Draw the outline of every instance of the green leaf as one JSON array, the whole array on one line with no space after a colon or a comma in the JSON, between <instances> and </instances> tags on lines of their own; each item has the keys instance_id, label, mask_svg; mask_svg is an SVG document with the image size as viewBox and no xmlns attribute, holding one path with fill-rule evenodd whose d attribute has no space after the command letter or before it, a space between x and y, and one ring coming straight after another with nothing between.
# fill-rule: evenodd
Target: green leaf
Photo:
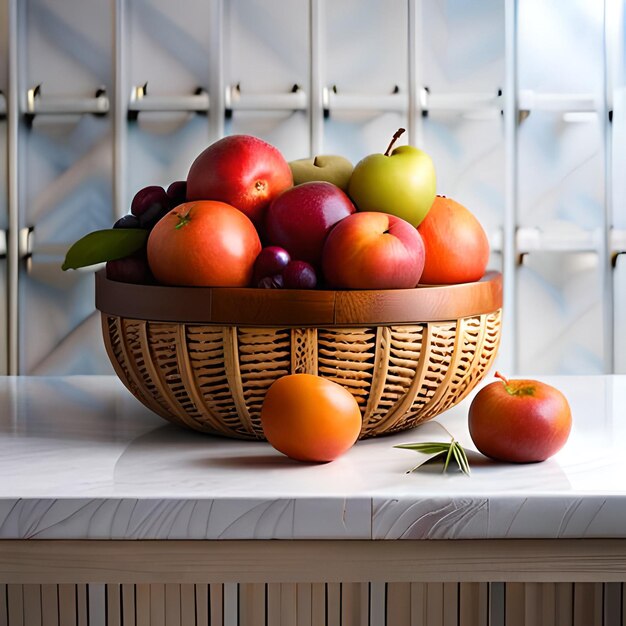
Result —
<instances>
[{"instance_id":1,"label":"green leaf","mask_svg":"<svg viewBox=\"0 0 626 626\"><path fill-rule=\"evenodd\" d=\"M148 231L141 229L124 229L120 228L95 231L86 235L71 246L66 255L62 268L64 270L81 268L112 260L123 258L132 254L144 246L148 236Z\"/></svg>"},{"instance_id":2,"label":"green leaf","mask_svg":"<svg viewBox=\"0 0 626 626\"><path fill-rule=\"evenodd\" d=\"M470 474L470 468L466 453L462 446L453 438L448 442L421 442L395 445L395 448L407 449L419 452L427 456L414 467L406 473L410 473L418 469L424 465L445 456L443 468L443 474L447 471L451 460L454 460L460 471L469 476Z\"/></svg>"}]
</instances>

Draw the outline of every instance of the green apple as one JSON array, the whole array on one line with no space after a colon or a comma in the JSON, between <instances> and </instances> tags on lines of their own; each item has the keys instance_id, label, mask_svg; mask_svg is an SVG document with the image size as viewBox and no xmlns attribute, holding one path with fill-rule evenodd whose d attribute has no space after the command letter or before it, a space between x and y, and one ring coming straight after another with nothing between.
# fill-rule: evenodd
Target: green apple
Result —
<instances>
[{"instance_id":1,"label":"green apple","mask_svg":"<svg viewBox=\"0 0 626 626\"><path fill-rule=\"evenodd\" d=\"M292 173L295 185L307 182L323 181L332 183L347 192L349 181L353 170L353 166L351 162L343 156L333 155L321 155L313 158L296 160L289 163Z\"/></svg>"},{"instance_id":2,"label":"green apple","mask_svg":"<svg viewBox=\"0 0 626 626\"><path fill-rule=\"evenodd\" d=\"M434 201L436 193L436 179L434 165L429 155L417 148L408 145L398 147L389 153L396 139L405 131L401 128L395 135L384 154L371 154L360 161L355 167L349 183L349 194L359 211L384 212L401 218L417 227L425 217Z\"/></svg>"}]
</instances>

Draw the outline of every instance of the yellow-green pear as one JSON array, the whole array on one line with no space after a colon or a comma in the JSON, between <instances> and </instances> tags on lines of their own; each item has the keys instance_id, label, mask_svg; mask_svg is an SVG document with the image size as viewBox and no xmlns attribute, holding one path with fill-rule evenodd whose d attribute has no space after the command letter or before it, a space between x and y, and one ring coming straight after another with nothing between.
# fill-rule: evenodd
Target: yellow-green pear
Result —
<instances>
[{"instance_id":1,"label":"yellow-green pear","mask_svg":"<svg viewBox=\"0 0 626 626\"><path fill-rule=\"evenodd\" d=\"M346 192L353 169L353 164L343 156L335 155L320 155L313 158L295 160L289 163L292 173L295 185L307 182L323 181L332 183Z\"/></svg>"}]
</instances>

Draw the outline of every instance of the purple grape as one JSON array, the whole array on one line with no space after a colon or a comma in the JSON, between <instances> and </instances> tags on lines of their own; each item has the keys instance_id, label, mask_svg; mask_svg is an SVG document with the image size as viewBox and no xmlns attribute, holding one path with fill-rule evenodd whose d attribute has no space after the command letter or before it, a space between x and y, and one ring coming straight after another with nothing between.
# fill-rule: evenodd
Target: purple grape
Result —
<instances>
[{"instance_id":1,"label":"purple grape","mask_svg":"<svg viewBox=\"0 0 626 626\"><path fill-rule=\"evenodd\" d=\"M163 217L171 210L169 206L164 206L159 203L154 203L139 216L139 221L140 227L149 230L153 228L159 220Z\"/></svg>"},{"instance_id":2,"label":"purple grape","mask_svg":"<svg viewBox=\"0 0 626 626\"><path fill-rule=\"evenodd\" d=\"M284 280L282 274L277 274L273 276L267 276L262 278L256 283L257 287L261 288L270 289L279 289L284 287Z\"/></svg>"},{"instance_id":3,"label":"purple grape","mask_svg":"<svg viewBox=\"0 0 626 626\"><path fill-rule=\"evenodd\" d=\"M255 262L254 269L254 283L256 284L262 279L266 277L272 277L282 273L285 268L289 263L291 259L289 253L283 248L275 246L269 246L262 249Z\"/></svg>"},{"instance_id":4,"label":"purple grape","mask_svg":"<svg viewBox=\"0 0 626 626\"><path fill-rule=\"evenodd\" d=\"M317 285L317 276L314 267L309 263L302 261L291 261L283 271L284 287L291 289L314 289Z\"/></svg>"},{"instance_id":5,"label":"purple grape","mask_svg":"<svg viewBox=\"0 0 626 626\"><path fill-rule=\"evenodd\" d=\"M123 216L114 223L113 228L128 229L136 229L140 228L140 222L137 216L130 214L128 214Z\"/></svg>"},{"instance_id":6,"label":"purple grape","mask_svg":"<svg viewBox=\"0 0 626 626\"><path fill-rule=\"evenodd\" d=\"M170 199L172 207L178 206L178 205L186 202L187 185L187 181L176 181L171 183L167 189L167 195Z\"/></svg>"},{"instance_id":7,"label":"purple grape","mask_svg":"<svg viewBox=\"0 0 626 626\"><path fill-rule=\"evenodd\" d=\"M138 217L140 227L150 231L154 226L163 216L167 214L172 207L170 199L163 188L158 186L150 186L142 189L138 192L133 199L131 206L131 213Z\"/></svg>"},{"instance_id":8,"label":"purple grape","mask_svg":"<svg viewBox=\"0 0 626 626\"><path fill-rule=\"evenodd\" d=\"M111 261L106 262L106 275L108 279L123 282L137 284L144 284L152 282L153 278L147 261L145 249L133 254L134 255Z\"/></svg>"}]
</instances>

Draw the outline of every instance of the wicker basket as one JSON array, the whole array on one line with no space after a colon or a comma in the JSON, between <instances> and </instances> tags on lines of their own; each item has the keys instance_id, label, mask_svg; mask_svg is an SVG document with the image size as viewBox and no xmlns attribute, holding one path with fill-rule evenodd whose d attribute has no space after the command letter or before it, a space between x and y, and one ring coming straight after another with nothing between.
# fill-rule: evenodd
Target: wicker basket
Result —
<instances>
[{"instance_id":1,"label":"wicker basket","mask_svg":"<svg viewBox=\"0 0 626 626\"><path fill-rule=\"evenodd\" d=\"M263 439L259 414L267 388L282 375L299 372L318 374L343 385L353 394L362 409L362 438L415 427L459 402L483 378L495 358L499 344L502 296L501 274L490 271L481 281L470 284L387 291L313 291L171 287L127 284L108 280L102 270L96 276L96 306L102 313L104 342L113 366L123 383L142 403L169 421L200 431L237 438Z\"/></svg>"}]
</instances>

